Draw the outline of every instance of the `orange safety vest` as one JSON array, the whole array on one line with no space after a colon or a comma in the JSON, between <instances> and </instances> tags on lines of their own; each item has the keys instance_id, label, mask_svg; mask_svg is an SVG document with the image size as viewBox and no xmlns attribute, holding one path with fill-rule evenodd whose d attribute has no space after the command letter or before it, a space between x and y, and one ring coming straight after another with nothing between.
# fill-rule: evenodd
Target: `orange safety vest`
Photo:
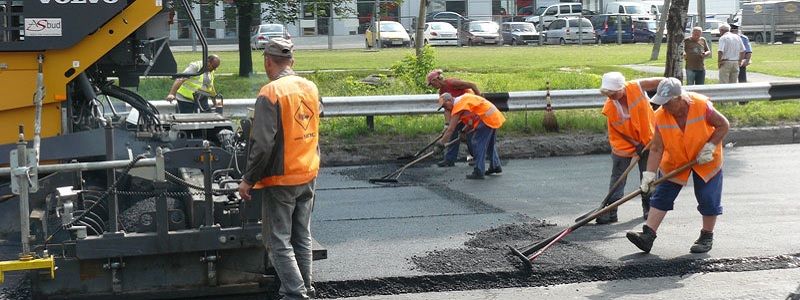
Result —
<instances>
[{"instance_id":1,"label":"orange safety vest","mask_svg":"<svg viewBox=\"0 0 800 300\"><path fill-rule=\"evenodd\" d=\"M630 140L634 141L644 146L652 139L654 132L653 120L654 118L654 112L649 103L648 97L643 92L637 81L630 81L625 83L625 99L628 105L628 116L624 116L620 106L618 110L616 101L609 98L606 99L602 112L607 117L608 134L609 142L611 146L613 154L622 157L634 157L636 144L632 144Z\"/></svg>"},{"instance_id":2,"label":"orange safety vest","mask_svg":"<svg viewBox=\"0 0 800 300\"><path fill-rule=\"evenodd\" d=\"M289 186L307 183L314 179L318 174L320 159L318 144L319 138L319 118L321 109L318 90L314 83L298 76L291 75L277 79L264 86L260 91L259 95L279 108L278 112L280 120L278 133L283 135L275 137L275 157L272 161L281 165L271 167L266 176L254 185L255 189L271 186Z\"/></svg>"},{"instance_id":3,"label":"orange safety vest","mask_svg":"<svg viewBox=\"0 0 800 300\"><path fill-rule=\"evenodd\" d=\"M496 129L500 128L505 121L506 120L502 113L496 108L496 106L484 98L470 93L464 93L454 105L451 114L454 116L463 111L469 112L469 114L462 115L462 122L469 125L469 120L479 120L491 128ZM478 126L478 122L472 122L473 129Z\"/></svg>"},{"instance_id":4,"label":"orange safety vest","mask_svg":"<svg viewBox=\"0 0 800 300\"><path fill-rule=\"evenodd\" d=\"M661 172L668 173L691 161L695 160L699 152L712 135L716 129L705 120L708 110L713 108L708 97L689 91L690 104L685 126L682 131L674 117L661 107L655 113L656 128L659 132L662 138L664 146L664 153L660 165ZM695 164L691 169L706 182L715 176L723 167L722 145L717 145L713 155L713 160L705 164ZM689 169L668 180L685 186L689 177Z\"/></svg>"}]
</instances>

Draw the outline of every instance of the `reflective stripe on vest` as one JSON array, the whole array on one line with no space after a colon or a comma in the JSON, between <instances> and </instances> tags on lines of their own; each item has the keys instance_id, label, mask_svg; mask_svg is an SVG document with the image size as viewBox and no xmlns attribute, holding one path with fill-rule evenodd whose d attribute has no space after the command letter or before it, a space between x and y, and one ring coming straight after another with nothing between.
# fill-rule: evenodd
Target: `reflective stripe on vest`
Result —
<instances>
[{"instance_id":1,"label":"reflective stripe on vest","mask_svg":"<svg viewBox=\"0 0 800 300\"><path fill-rule=\"evenodd\" d=\"M695 159L702 148L714 132L715 128L706 122L706 115L710 102L706 96L691 92L687 94L691 100L684 130L682 130L673 116L661 108L655 112L656 127L662 138L665 152L662 158L660 166L661 172L668 173ZM723 164L722 145L717 145L711 162L700 165L694 165L691 169L706 182L715 176L721 169ZM686 170L669 180L683 186L687 183L690 172Z\"/></svg>"},{"instance_id":2,"label":"reflective stripe on vest","mask_svg":"<svg viewBox=\"0 0 800 300\"><path fill-rule=\"evenodd\" d=\"M476 95L467 93L462 96L455 103L452 110L452 115L456 115L462 111L467 111L474 115L478 116L481 121L489 127L495 129L499 129L506 120L502 113L490 102L484 98Z\"/></svg>"},{"instance_id":3,"label":"reflective stripe on vest","mask_svg":"<svg viewBox=\"0 0 800 300\"><path fill-rule=\"evenodd\" d=\"M626 99L633 99L629 101L628 110L628 116L624 116L617 102L611 99L606 99L602 112L607 118L607 126L612 127L608 131L609 143L614 154L621 157L632 157L635 153L635 144L631 144L629 140L633 140L643 145L649 143L652 138L654 131L653 124L654 114L648 98L642 91L640 86L637 81L630 81L625 83L625 91ZM638 123L639 130L635 130Z\"/></svg>"},{"instance_id":4,"label":"reflective stripe on vest","mask_svg":"<svg viewBox=\"0 0 800 300\"><path fill-rule=\"evenodd\" d=\"M195 76L188 78L179 88L177 92L184 97L188 99L193 100L194 98L193 94L197 91L202 91L207 93L212 96L216 96L216 91L214 83L214 75L215 71L211 71L213 72L208 72L209 80L209 86L204 88L203 84L203 80L205 73ZM190 63L198 70L202 67L202 61L198 61Z\"/></svg>"},{"instance_id":5,"label":"reflective stripe on vest","mask_svg":"<svg viewBox=\"0 0 800 300\"><path fill-rule=\"evenodd\" d=\"M265 177L254 185L255 189L271 186L291 186L307 183L314 179L318 174L320 159L318 148L319 134L319 119L321 107L318 90L314 83L298 76L290 75L272 81L261 89L259 96L265 98L278 108L280 122L278 132L283 137L276 137L276 143L274 152L277 157L272 162L282 162L282 166L276 166L270 169Z\"/></svg>"}]
</instances>

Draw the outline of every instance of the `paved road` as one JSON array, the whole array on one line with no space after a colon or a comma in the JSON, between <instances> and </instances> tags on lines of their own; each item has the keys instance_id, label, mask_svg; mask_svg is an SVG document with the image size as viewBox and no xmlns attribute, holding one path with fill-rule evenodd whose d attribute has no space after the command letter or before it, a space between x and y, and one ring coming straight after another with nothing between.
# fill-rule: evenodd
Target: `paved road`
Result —
<instances>
[{"instance_id":1,"label":"paved road","mask_svg":"<svg viewBox=\"0 0 800 300\"><path fill-rule=\"evenodd\" d=\"M800 234L798 230L797 173L800 163L796 158L800 144L740 147L726 149L724 201L725 214L719 219L714 248L709 254L690 255L688 249L699 233L700 219L691 190L682 192L661 228L651 255L642 254L624 238L624 231L641 228L641 210L638 203L628 203L620 208L620 222L609 226L588 225L567 237L565 245L558 244L540 259L541 268L549 270L544 276L551 276L554 269L578 266L585 279L566 280L567 286L555 288L533 288L517 290L443 286L415 289L428 292L465 289L474 291L459 293L414 295L394 298L381 296L373 299L449 298L462 299L515 298L523 299L549 290L554 298L582 298L601 299L650 294L656 298L670 298L685 291L694 299L709 298L724 299L753 297L752 289L768 290L769 295L785 295L800 282L798 256L800 252ZM399 186L374 186L364 180L393 170L384 166L323 169L318 182L319 187L313 225L315 238L329 249L329 259L315 263L316 280L322 285L351 286L372 282L377 290L385 289L387 278L414 278L420 280L451 275L427 272L413 263L414 258L430 255L432 251L446 251L466 248L464 242L472 238L474 233L507 224L542 219L559 224L550 230L556 231L571 223L575 217L595 207L602 197L607 186L610 160L607 154L507 161L502 175L482 181L467 181L462 178L471 170L462 163L446 169L429 166L408 169L402 176ZM615 274L632 265L683 263L704 265L671 274L652 273L643 277L662 277L656 279L636 278L619 282ZM785 264L756 264L739 269L735 266L762 259L785 260ZM515 266L487 268L493 274L514 274ZM606 277L590 278L595 267L606 271ZM747 271L741 274L722 274L720 270ZM672 276L699 272L713 272L709 275ZM732 269L715 269L714 265L732 264ZM507 287L547 285L528 282ZM723 279L728 285L722 290L714 283ZM637 286L654 286L659 290L650 292ZM753 283L749 285L735 285L736 280ZM361 290L354 295L370 295ZM392 293L407 291L399 288ZM633 191L633 183L626 190Z\"/></svg>"}]
</instances>

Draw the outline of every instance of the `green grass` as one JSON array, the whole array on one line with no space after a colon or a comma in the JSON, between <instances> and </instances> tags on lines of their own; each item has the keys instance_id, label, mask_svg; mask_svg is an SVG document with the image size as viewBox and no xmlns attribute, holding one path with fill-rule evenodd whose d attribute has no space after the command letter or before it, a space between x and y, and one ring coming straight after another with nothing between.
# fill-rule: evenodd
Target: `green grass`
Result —
<instances>
[{"instance_id":1,"label":"green grass","mask_svg":"<svg viewBox=\"0 0 800 300\"><path fill-rule=\"evenodd\" d=\"M446 76L476 82L483 92L543 90L549 80L553 89L583 89L598 88L602 74L609 71L620 71L628 78L648 77L653 74L635 71L621 66L631 64L663 65L666 48L662 48L660 60L652 62L648 60L653 45L641 44L609 45L522 47L447 47L435 48L436 65L446 71ZM318 84L322 96L391 95L430 93L436 92L409 86L393 78L388 69L408 54L414 53L413 49L385 49L378 52L359 50L302 50L296 52L295 70L309 73L303 75ZM321 131L326 135L346 140L366 135L395 135L411 137L436 133L442 128L442 118L439 114L422 116L375 116L375 130L370 132L363 117L323 118ZM746 105L730 104L718 105L721 112L729 118L734 126L761 126L800 122L800 101L779 101L775 102L751 102ZM749 70L778 76L800 77L800 59L796 55L800 50L800 45L754 45L754 61ZM226 98L252 98L267 80L263 70L263 61L259 52L253 52L254 71L259 72L248 79L235 76L219 76L217 86ZM598 109L557 110L558 120L563 131L600 133L605 131L605 119ZM506 114L508 120L502 131L506 134L542 134L542 111L530 112L511 112ZM147 79L142 81L139 92L148 99L163 99L172 81L168 79ZM238 73L238 52L217 52L223 58L219 73ZM200 58L198 53L174 53L180 67ZM381 86L364 85L358 81L371 74L379 74L383 78ZM713 63L709 63L709 69L716 69Z\"/></svg>"}]
</instances>

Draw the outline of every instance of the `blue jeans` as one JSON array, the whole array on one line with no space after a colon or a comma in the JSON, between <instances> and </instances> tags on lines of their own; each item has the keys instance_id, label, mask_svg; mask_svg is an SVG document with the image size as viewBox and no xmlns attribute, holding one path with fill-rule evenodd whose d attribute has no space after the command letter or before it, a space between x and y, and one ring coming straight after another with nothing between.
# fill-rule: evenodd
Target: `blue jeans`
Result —
<instances>
[{"instance_id":1,"label":"blue jeans","mask_svg":"<svg viewBox=\"0 0 800 300\"><path fill-rule=\"evenodd\" d=\"M496 137L496 130L487 126L482 122L480 122L473 135L471 140L472 144L473 153L475 161L474 173L483 175L485 172L485 162L487 155L490 157L490 168L500 167L501 164L495 143Z\"/></svg>"},{"instance_id":2,"label":"blue jeans","mask_svg":"<svg viewBox=\"0 0 800 300\"><path fill-rule=\"evenodd\" d=\"M686 69L686 79L687 85L703 85L705 80L705 75L706 71L704 70L694 70Z\"/></svg>"},{"instance_id":3,"label":"blue jeans","mask_svg":"<svg viewBox=\"0 0 800 300\"><path fill-rule=\"evenodd\" d=\"M469 142L472 138L473 133L467 134L462 131L466 125L460 121L454 130L454 134L452 134L449 142L460 138L460 135L465 134L468 142L468 153L472 155L472 148ZM456 161L458 156L460 143L455 143L447 148L444 156L444 160L454 162Z\"/></svg>"},{"instance_id":4,"label":"blue jeans","mask_svg":"<svg viewBox=\"0 0 800 300\"><path fill-rule=\"evenodd\" d=\"M707 182L692 171L695 195L698 203L697 210L704 216L714 216L722 214L721 197L723 178L722 170ZM669 181L665 181L657 186L650 198L650 206L665 211L673 210L674 202L683 186Z\"/></svg>"}]
</instances>

